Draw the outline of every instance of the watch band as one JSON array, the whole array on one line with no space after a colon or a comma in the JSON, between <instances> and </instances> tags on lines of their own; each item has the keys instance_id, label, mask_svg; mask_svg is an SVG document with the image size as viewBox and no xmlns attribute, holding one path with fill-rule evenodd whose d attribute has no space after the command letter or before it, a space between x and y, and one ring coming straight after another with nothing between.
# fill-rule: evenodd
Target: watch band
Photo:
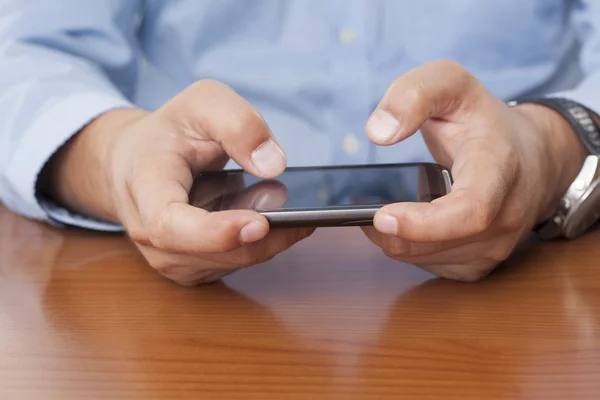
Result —
<instances>
[{"instance_id":1,"label":"watch band","mask_svg":"<svg viewBox=\"0 0 600 400\"><path fill-rule=\"evenodd\" d=\"M530 103L542 105L552 109L565 118L578 135L583 144L590 154L596 155L600 155L600 128L594 119L591 111L585 107L573 101L562 98L538 98L534 99L528 99L521 101L509 102L508 106L514 106L519 104Z\"/></svg>"},{"instance_id":2,"label":"watch band","mask_svg":"<svg viewBox=\"0 0 600 400\"><path fill-rule=\"evenodd\" d=\"M520 104L529 103L542 105L554 110L567 120L569 124L579 137L582 143L589 153L596 156L600 155L600 129L593 117L593 113L585 107L573 101L562 98L536 98L510 102L507 104L512 107ZM564 217L563 212L566 206L564 197L555 215L548 220L538 224L533 229L542 239L547 240L555 238L561 235L562 229L561 223Z\"/></svg>"}]
</instances>

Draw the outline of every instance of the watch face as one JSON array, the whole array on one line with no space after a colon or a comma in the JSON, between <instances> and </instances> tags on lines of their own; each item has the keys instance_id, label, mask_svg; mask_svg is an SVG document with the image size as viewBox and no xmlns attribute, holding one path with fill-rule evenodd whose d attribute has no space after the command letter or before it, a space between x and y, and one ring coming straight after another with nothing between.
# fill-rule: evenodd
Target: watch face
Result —
<instances>
[{"instance_id":1,"label":"watch face","mask_svg":"<svg viewBox=\"0 0 600 400\"><path fill-rule=\"evenodd\" d=\"M564 235L568 238L573 238L579 236L587 231L600 217L600 180L596 180L591 186L578 204L575 204L573 208L573 212L565 222L564 231Z\"/></svg>"}]
</instances>

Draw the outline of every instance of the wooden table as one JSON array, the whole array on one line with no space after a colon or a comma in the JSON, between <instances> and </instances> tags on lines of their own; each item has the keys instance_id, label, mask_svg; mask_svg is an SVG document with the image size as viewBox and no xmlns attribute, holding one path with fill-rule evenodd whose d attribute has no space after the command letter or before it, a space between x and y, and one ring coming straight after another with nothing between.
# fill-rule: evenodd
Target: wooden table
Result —
<instances>
[{"instance_id":1,"label":"wooden table","mask_svg":"<svg viewBox=\"0 0 600 400\"><path fill-rule=\"evenodd\" d=\"M415 268L388 260L355 229L324 229L267 264L236 273L219 283L197 288L183 288L170 283L148 268L125 238L58 230L22 219L0 208L0 399L373 399L600 399L600 230L572 243L529 244L503 268L484 282L468 284L439 280Z\"/></svg>"}]
</instances>

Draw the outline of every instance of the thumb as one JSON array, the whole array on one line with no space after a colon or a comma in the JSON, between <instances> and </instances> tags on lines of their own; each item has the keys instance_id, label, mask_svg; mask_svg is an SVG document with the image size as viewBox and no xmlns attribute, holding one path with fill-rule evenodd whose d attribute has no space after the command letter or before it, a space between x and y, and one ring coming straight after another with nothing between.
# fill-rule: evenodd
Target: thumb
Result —
<instances>
[{"instance_id":1,"label":"thumb","mask_svg":"<svg viewBox=\"0 0 600 400\"><path fill-rule=\"evenodd\" d=\"M428 120L454 122L460 122L466 112L475 106L480 107L482 101L488 101L493 98L478 81L465 69L459 63L443 60L429 63L410 71L396 80L390 87L368 121L366 127L367 134L374 143L380 145L391 145L403 140L412 135L424 125Z\"/></svg>"},{"instance_id":2,"label":"thumb","mask_svg":"<svg viewBox=\"0 0 600 400\"><path fill-rule=\"evenodd\" d=\"M429 203L397 203L388 205L379 210L374 219L374 226L380 233L395 235L412 242L433 242L463 239L485 232L490 227L502 208L516 179L518 164L516 157L507 144L495 143L483 140L473 140L465 143L459 150L452 168L454 183L450 193Z\"/></svg>"}]
</instances>

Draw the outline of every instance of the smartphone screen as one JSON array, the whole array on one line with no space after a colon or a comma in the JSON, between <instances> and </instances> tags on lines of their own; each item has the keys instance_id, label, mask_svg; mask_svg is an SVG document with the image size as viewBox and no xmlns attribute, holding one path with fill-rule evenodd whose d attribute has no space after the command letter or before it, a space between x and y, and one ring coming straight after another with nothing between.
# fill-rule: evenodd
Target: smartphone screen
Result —
<instances>
[{"instance_id":1,"label":"smartphone screen","mask_svg":"<svg viewBox=\"0 0 600 400\"><path fill-rule=\"evenodd\" d=\"M212 172L201 174L196 180L190 198L193 205L212 211L219 211L235 209L253 209L259 211L327 209L378 207L390 203L431 201L446 194L448 189L442 172L443 168L435 164L405 164L329 167L312 167L289 168L278 178L270 180L259 179L241 170Z\"/></svg>"}]
</instances>

